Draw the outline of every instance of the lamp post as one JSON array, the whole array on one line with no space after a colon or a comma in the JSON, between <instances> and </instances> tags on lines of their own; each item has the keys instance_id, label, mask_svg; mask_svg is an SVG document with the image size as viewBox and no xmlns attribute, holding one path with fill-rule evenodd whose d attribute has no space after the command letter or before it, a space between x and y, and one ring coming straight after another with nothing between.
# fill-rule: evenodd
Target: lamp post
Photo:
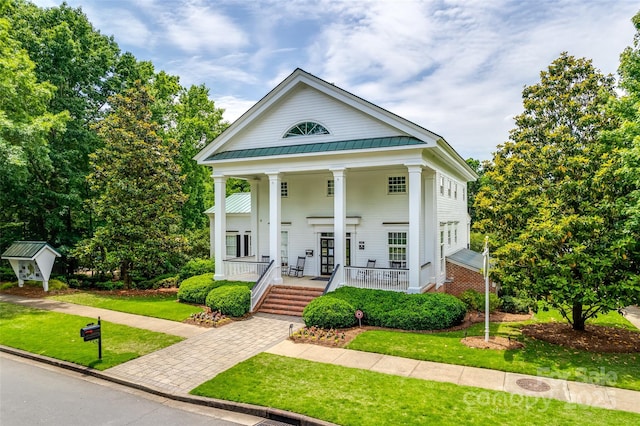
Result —
<instances>
[{"instance_id":1,"label":"lamp post","mask_svg":"<svg viewBox=\"0 0 640 426\"><path fill-rule=\"evenodd\" d=\"M485 282L485 342L489 342L489 305L489 264L490 266L489 257L489 237L485 235L485 241L483 255L483 270Z\"/></svg>"}]
</instances>

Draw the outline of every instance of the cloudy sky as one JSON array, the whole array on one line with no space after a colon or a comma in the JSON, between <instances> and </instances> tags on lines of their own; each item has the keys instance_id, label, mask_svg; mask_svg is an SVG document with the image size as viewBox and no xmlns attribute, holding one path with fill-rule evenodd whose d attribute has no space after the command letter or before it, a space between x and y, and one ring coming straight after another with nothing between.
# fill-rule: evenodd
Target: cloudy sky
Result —
<instances>
[{"instance_id":1,"label":"cloudy sky","mask_svg":"<svg viewBox=\"0 0 640 426\"><path fill-rule=\"evenodd\" d=\"M140 60L151 60L157 69L179 76L183 85L205 84L217 106L225 109L225 119L233 121L298 67L410 120L442 136L465 158L490 159L498 144L506 140L513 125L512 117L522 111L521 96L523 87L538 82L540 72L564 51L575 56L591 58L602 72L616 74L621 51L633 41L634 29L630 20L640 8L636 0L377 0L370 1L296 0L67 0L68 5L81 7L95 27L103 34L113 35L123 51L130 51ZM36 0L39 6L57 6L62 1Z\"/></svg>"}]
</instances>

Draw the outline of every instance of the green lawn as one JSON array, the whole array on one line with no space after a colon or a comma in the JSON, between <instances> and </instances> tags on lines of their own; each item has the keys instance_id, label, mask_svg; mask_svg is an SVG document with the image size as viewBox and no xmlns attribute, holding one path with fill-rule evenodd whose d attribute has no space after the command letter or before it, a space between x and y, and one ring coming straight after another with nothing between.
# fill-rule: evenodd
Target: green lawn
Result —
<instances>
[{"instance_id":1,"label":"green lawn","mask_svg":"<svg viewBox=\"0 0 640 426\"><path fill-rule=\"evenodd\" d=\"M466 335L484 335L484 324L477 324L466 330L431 334L409 333L389 331L367 331L357 336L347 347L351 349L386 354L415 359L463 365L580 381L598 382L605 385L635 390L640 390L640 353L618 354L603 354L587 352L559 346L526 337L520 333L520 328L524 323L492 323L490 329L491 335L510 336L526 344L523 349L502 351L476 349L465 346L459 341ZM600 317L593 323L636 329L625 319L615 312ZM544 312L536 316L535 321L562 320L557 312Z\"/></svg>"},{"instance_id":2,"label":"green lawn","mask_svg":"<svg viewBox=\"0 0 640 426\"><path fill-rule=\"evenodd\" d=\"M175 294L159 294L144 296L128 296L108 295L82 292L60 295L50 296L50 298L55 300L123 312L153 317L181 322L187 318L193 313L197 313L202 311L201 307L177 302Z\"/></svg>"},{"instance_id":3,"label":"green lawn","mask_svg":"<svg viewBox=\"0 0 640 426\"><path fill-rule=\"evenodd\" d=\"M587 418L589 424L607 425L640 424L640 415L626 412L601 409L549 399L526 397L507 393L390 375L369 371L284 357L263 353L239 364L193 390L192 394L277 408L303 414L342 425L415 425L436 424L441 425L482 424L518 425L529 424L572 425L583 423Z\"/></svg>"},{"instance_id":4,"label":"green lawn","mask_svg":"<svg viewBox=\"0 0 640 426\"><path fill-rule=\"evenodd\" d=\"M80 329L90 322L97 322L97 319L36 309L13 304L0 302L0 344L93 368L103 370L168 346L183 340L181 337L134 328L102 321L102 360L98 360L97 340L92 342L84 342L80 335Z\"/></svg>"}]
</instances>

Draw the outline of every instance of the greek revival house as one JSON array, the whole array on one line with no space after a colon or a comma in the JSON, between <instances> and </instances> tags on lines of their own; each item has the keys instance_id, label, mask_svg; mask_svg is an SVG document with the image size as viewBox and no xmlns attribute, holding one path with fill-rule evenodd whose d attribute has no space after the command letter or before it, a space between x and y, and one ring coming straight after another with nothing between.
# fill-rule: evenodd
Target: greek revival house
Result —
<instances>
[{"instance_id":1,"label":"greek revival house","mask_svg":"<svg viewBox=\"0 0 640 426\"><path fill-rule=\"evenodd\" d=\"M297 69L194 157L198 163L211 167L215 188L214 225L215 279L227 279L237 275L253 274L261 280L254 288L255 306L272 285L283 284L283 276L325 278L328 292L342 284L415 293L439 289L447 280L446 257L469 246L469 217L467 211L467 183L477 177L455 150L440 136L300 69ZM231 177L248 180L251 186L249 224L250 229L241 240L228 233L225 192L226 180ZM229 243L241 244L242 250L226 250Z\"/></svg>"}]
</instances>

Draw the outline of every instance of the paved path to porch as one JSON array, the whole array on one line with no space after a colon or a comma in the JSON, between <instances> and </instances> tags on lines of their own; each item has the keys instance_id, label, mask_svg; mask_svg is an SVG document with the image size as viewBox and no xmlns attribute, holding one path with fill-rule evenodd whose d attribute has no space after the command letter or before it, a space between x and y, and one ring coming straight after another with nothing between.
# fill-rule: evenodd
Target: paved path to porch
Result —
<instances>
[{"instance_id":1,"label":"paved path to porch","mask_svg":"<svg viewBox=\"0 0 640 426\"><path fill-rule=\"evenodd\" d=\"M236 321L222 327L212 329L171 346L109 369L104 372L125 380L161 389L174 394L183 394L236 364L270 348L289 337L289 325L294 324L294 330L302 325L301 318L277 316L266 314L257 314L244 321Z\"/></svg>"}]
</instances>

